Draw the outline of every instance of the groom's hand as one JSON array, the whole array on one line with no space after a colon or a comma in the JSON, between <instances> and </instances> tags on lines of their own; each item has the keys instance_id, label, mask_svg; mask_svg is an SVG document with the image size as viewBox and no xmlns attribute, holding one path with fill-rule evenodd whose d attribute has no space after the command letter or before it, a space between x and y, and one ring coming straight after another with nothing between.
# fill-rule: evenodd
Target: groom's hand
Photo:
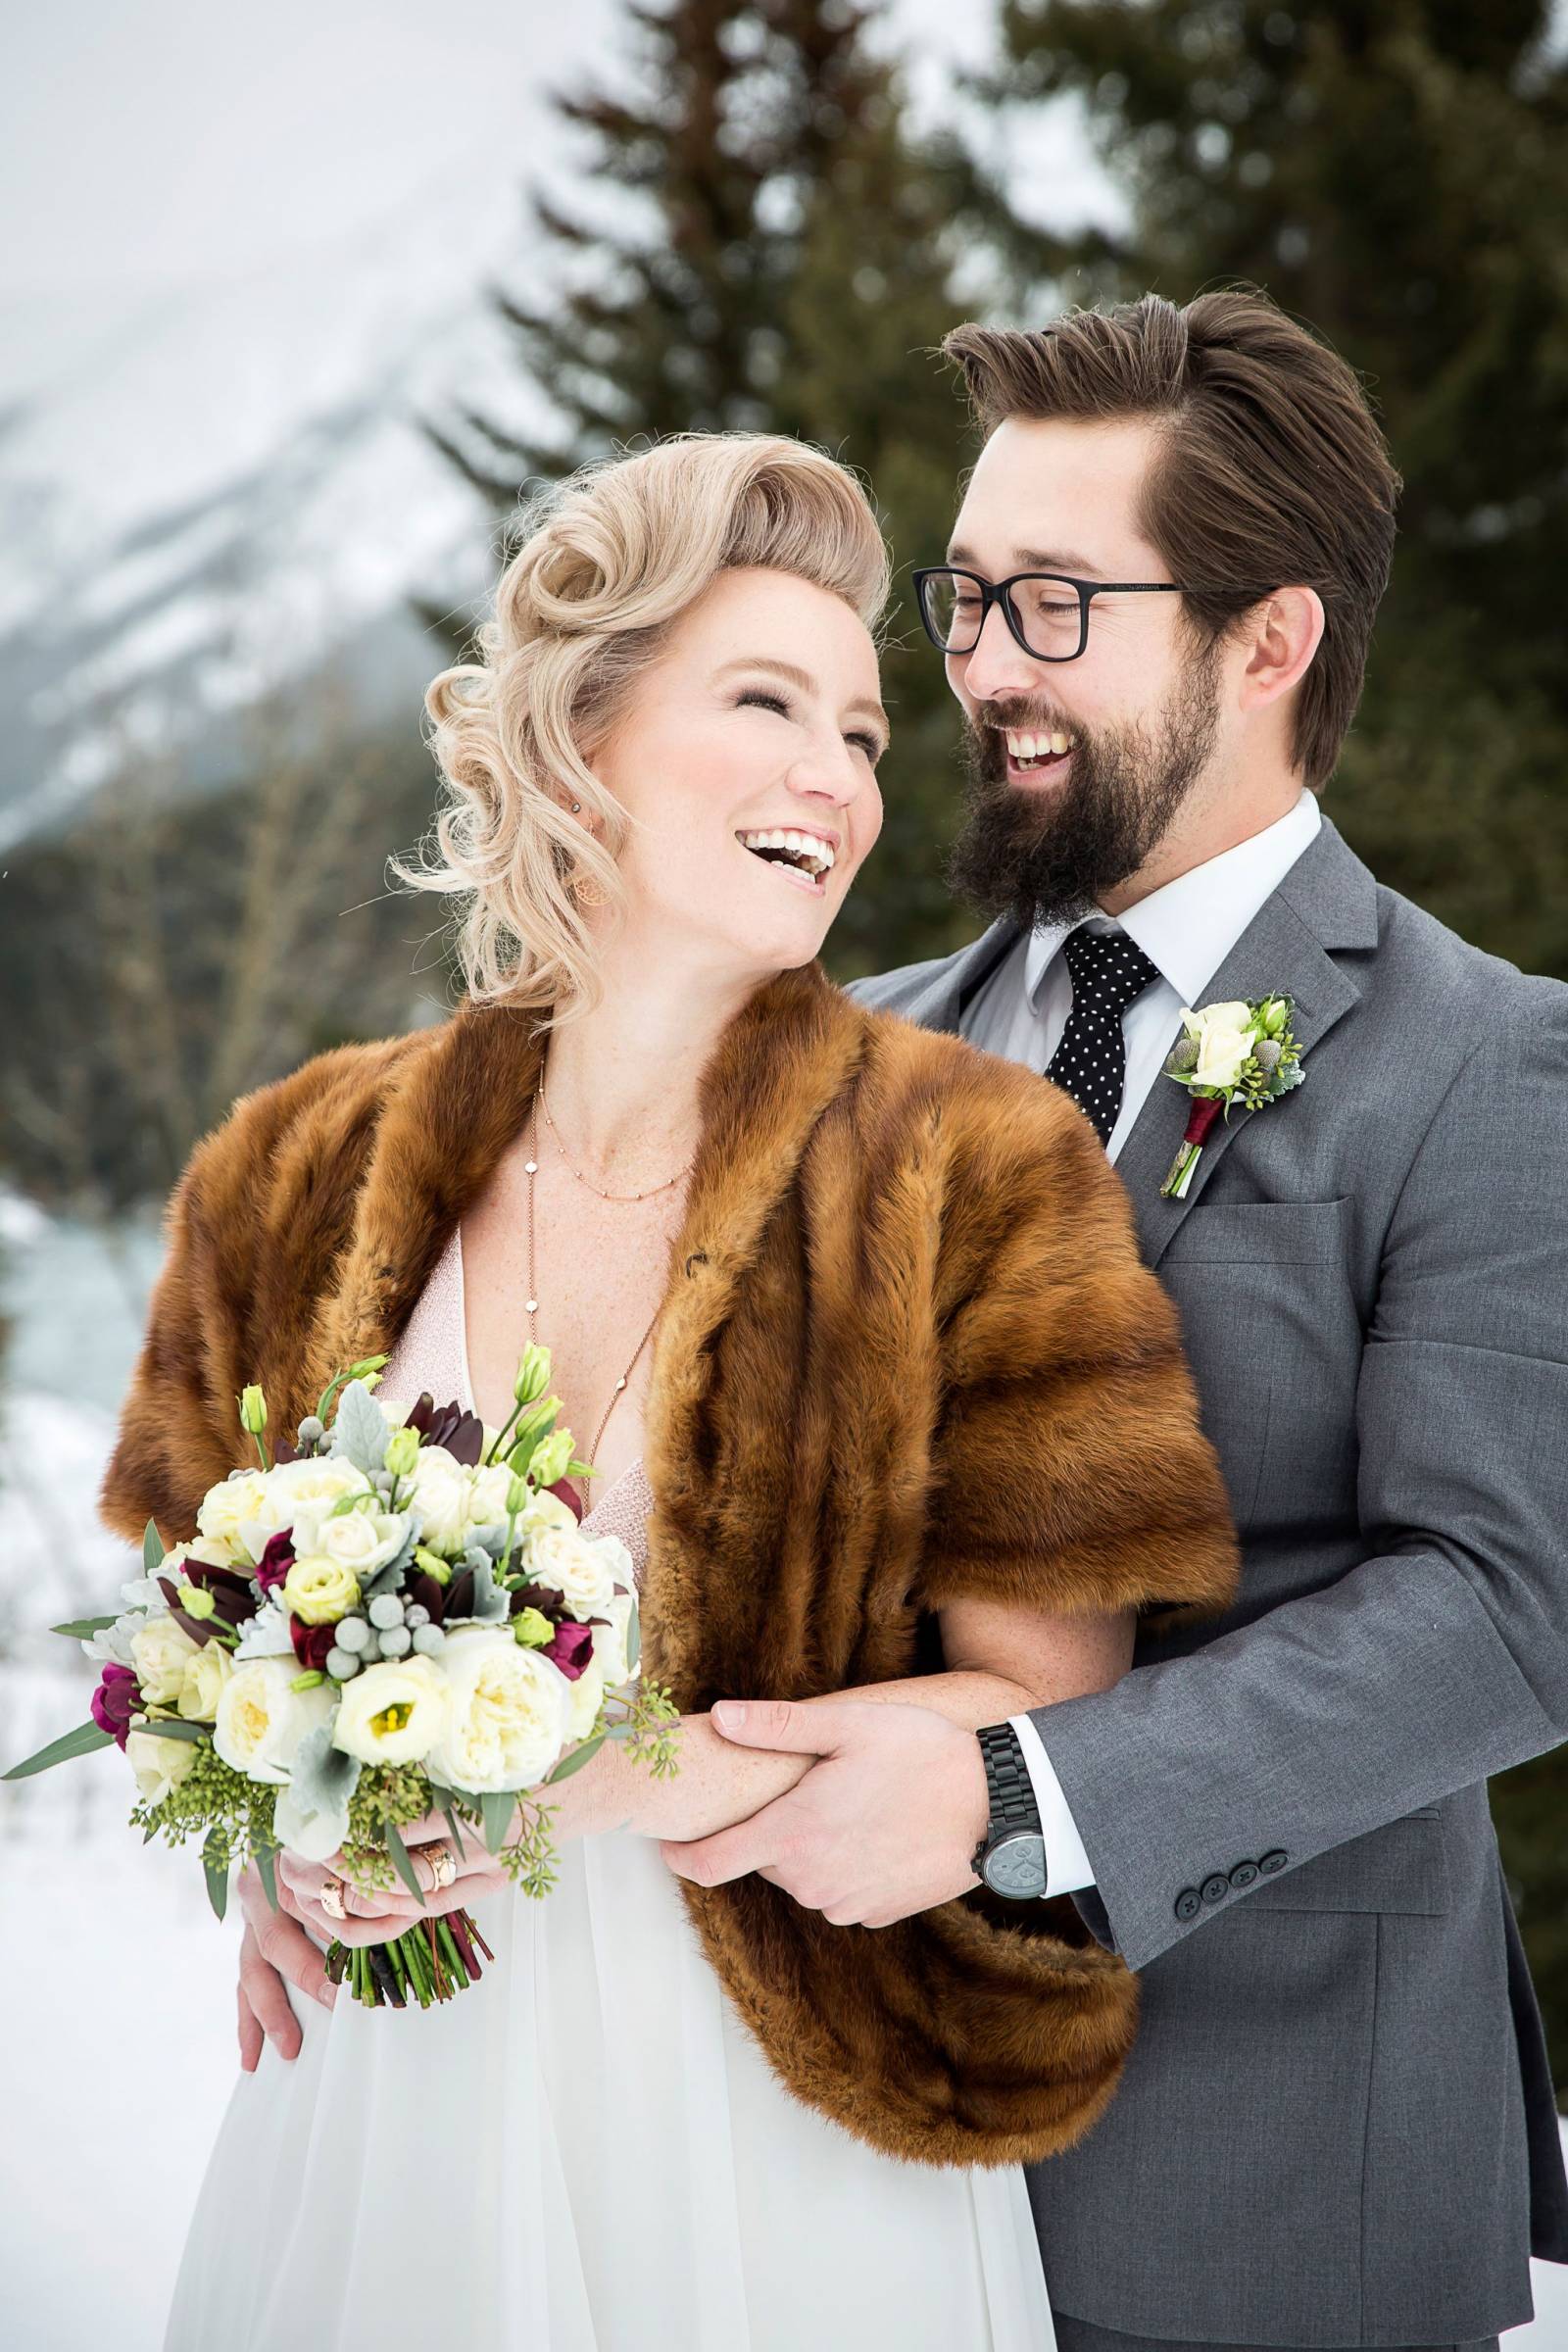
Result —
<instances>
[{"instance_id":1,"label":"groom's hand","mask_svg":"<svg viewBox=\"0 0 1568 2352\"><path fill-rule=\"evenodd\" d=\"M662 1841L662 1852L672 1871L698 1884L711 1886L757 1872L836 1925L886 1926L953 1898L977 1885L970 1859L988 1825L990 1804L976 1737L927 1708L891 1701L823 1699L795 1703L781 1701L718 1702L711 1711L712 1728L737 1744L820 1757L795 1788L744 1822L696 1841Z\"/></svg>"}]
</instances>

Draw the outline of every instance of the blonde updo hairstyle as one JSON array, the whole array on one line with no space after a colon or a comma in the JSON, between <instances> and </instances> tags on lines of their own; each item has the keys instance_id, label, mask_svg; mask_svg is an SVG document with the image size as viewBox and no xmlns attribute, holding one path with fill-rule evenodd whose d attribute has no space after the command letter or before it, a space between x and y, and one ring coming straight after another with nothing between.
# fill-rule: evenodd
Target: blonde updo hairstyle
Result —
<instances>
[{"instance_id":1,"label":"blonde updo hairstyle","mask_svg":"<svg viewBox=\"0 0 1568 2352\"><path fill-rule=\"evenodd\" d=\"M393 866L410 885L457 899L456 947L470 1000L548 1010L556 1020L587 1008L599 997L594 931L601 910L625 906L617 860L632 820L588 764L620 718L637 678L657 660L672 626L724 569L754 566L784 570L840 596L873 631L889 595L888 555L867 495L849 468L810 447L781 435L689 433L584 466L524 505L519 541L498 582L493 614L477 633L477 660L445 668L424 695L445 794L417 867Z\"/></svg>"}]
</instances>

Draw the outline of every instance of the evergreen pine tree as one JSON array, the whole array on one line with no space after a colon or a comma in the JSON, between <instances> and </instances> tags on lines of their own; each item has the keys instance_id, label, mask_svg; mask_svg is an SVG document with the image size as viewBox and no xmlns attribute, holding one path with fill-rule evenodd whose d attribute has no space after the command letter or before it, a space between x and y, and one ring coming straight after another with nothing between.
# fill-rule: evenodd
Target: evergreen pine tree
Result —
<instances>
[{"instance_id":1,"label":"evergreen pine tree","mask_svg":"<svg viewBox=\"0 0 1568 2352\"><path fill-rule=\"evenodd\" d=\"M882 671L895 741L881 771L887 811L882 839L831 938L828 955L843 975L944 950L973 929L943 885L940 860L956 801L956 721L939 661L923 639L907 591L906 567L941 553L953 513L964 419L935 347L963 310L952 288L956 264L973 265L959 209L969 175L952 143L910 133L896 72L866 37L875 9L843 0L673 0L628 8L639 50L632 91L583 93L557 101L588 144L581 206L535 192L530 204L534 245L565 270L565 287L553 299L498 293L523 376L547 395L557 417L553 434L522 435L470 408L428 430L504 519L529 476L550 477L638 437L685 429L769 429L794 433L855 466L873 485L901 576ZM607 235L586 214L605 214L608 191L618 224Z\"/></svg>"},{"instance_id":2,"label":"evergreen pine tree","mask_svg":"<svg viewBox=\"0 0 1568 2352\"><path fill-rule=\"evenodd\" d=\"M1209 284L1250 279L1324 334L1368 380L1405 481L1394 579L1373 642L1365 699L1329 795L1330 813L1378 872L1476 942L1529 968L1568 976L1568 692L1558 587L1568 508L1568 284L1560 250L1568 200L1568 65L1549 49L1546 0L1330 0L1309 10L1257 0L1004 0L1005 70L991 87L999 104L1076 93L1086 106L1100 154L1129 202L1127 233L1033 234L995 190L994 224L1008 228L1016 267L1037 294L1018 316L1153 289L1183 301ZM1568 2090L1568 1943L1561 1927L1568 1859L1568 1748L1496 1778L1490 1789L1503 1855L1547 2024L1559 2086Z\"/></svg>"}]
</instances>

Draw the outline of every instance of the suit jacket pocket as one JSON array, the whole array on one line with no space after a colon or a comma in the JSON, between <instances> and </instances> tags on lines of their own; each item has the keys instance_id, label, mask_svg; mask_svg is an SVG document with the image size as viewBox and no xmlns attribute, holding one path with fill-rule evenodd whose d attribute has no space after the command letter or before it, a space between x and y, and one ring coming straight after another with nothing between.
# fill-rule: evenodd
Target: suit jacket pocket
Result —
<instances>
[{"instance_id":1,"label":"suit jacket pocket","mask_svg":"<svg viewBox=\"0 0 1568 2352\"><path fill-rule=\"evenodd\" d=\"M1450 1907L1450 1894L1443 1819L1437 1809L1422 1809L1330 1849L1295 1869L1261 1881L1244 1894L1244 1901L1263 1908L1303 1911L1368 1911L1439 1916Z\"/></svg>"},{"instance_id":2,"label":"suit jacket pocket","mask_svg":"<svg viewBox=\"0 0 1568 2352\"><path fill-rule=\"evenodd\" d=\"M1342 1258L1344 1250L1344 1224L1348 1201L1344 1197L1327 1201L1196 1202L1171 1239L1163 1258L1166 1266L1186 1263L1254 1265L1315 1264Z\"/></svg>"}]
</instances>

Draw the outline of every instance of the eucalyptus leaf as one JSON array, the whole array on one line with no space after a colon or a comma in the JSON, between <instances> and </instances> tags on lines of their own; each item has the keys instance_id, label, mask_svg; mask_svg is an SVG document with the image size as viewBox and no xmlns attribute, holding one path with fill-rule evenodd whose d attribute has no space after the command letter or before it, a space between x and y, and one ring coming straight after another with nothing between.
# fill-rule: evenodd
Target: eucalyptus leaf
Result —
<instances>
[{"instance_id":1,"label":"eucalyptus leaf","mask_svg":"<svg viewBox=\"0 0 1568 2352\"><path fill-rule=\"evenodd\" d=\"M553 1785L565 1779L584 1766L603 1745L607 1735L601 1732L585 1741L559 1762L547 1777L546 1785Z\"/></svg>"},{"instance_id":2,"label":"eucalyptus leaf","mask_svg":"<svg viewBox=\"0 0 1568 2352\"><path fill-rule=\"evenodd\" d=\"M400 1876L422 1909L426 1907L424 1891L421 1887L398 1826L389 1818L383 1821L383 1835L390 1856Z\"/></svg>"},{"instance_id":3,"label":"eucalyptus leaf","mask_svg":"<svg viewBox=\"0 0 1568 2352\"><path fill-rule=\"evenodd\" d=\"M159 1718L146 1721L132 1728L152 1736L202 1742L211 1737L211 1727L178 1718Z\"/></svg>"},{"instance_id":4,"label":"eucalyptus leaf","mask_svg":"<svg viewBox=\"0 0 1568 2352\"><path fill-rule=\"evenodd\" d=\"M166 1556L166 1549L154 1521L150 1517L145 1526L142 1542L142 1553L144 1565L144 1574L150 1577L154 1575Z\"/></svg>"},{"instance_id":5,"label":"eucalyptus leaf","mask_svg":"<svg viewBox=\"0 0 1568 2352\"><path fill-rule=\"evenodd\" d=\"M60 1738L28 1758L0 1774L0 1781L20 1780L60 1763L91 1752L112 1742L113 1735L100 1729L96 1722L88 1722Z\"/></svg>"},{"instance_id":6,"label":"eucalyptus leaf","mask_svg":"<svg viewBox=\"0 0 1568 2352\"><path fill-rule=\"evenodd\" d=\"M626 1654L628 1673L635 1674L639 1665L641 1649L640 1623L640 1611L634 1608L629 1617L626 1638Z\"/></svg>"},{"instance_id":7,"label":"eucalyptus leaf","mask_svg":"<svg viewBox=\"0 0 1568 2352\"><path fill-rule=\"evenodd\" d=\"M512 1821L514 1799L508 1791L487 1791L480 1794L478 1800L482 1816L484 1844L492 1855L498 1854L504 1845Z\"/></svg>"},{"instance_id":8,"label":"eucalyptus leaf","mask_svg":"<svg viewBox=\"0 0 1568 2352\"><path fill-rule=\"evenodd\" d=\"M85 1640L114 1625L118 1620L113 1616L100 1616L76 1620L52 1627L49 1631L71 1638Z\"/></svg>"},{"instance_id":9,"label":"eucalyptus leaf","mask_svg":"<svg viewBox=\"0 0 1568 2352\"><path fill-rule=\"evenodd\" d=\"M369 1477L384 1466L386 1446L390 1434L386 1418L362 1380L350 1381L339 1397L327 1448L333 1456L343 1458Z\"/></svg>"},{"instance_id":10,"label":"eucalyptus leaf","mask_svg":"<svg viewBox=\"0 0 1568 2352\"><path fill-rule=\"evenodd\" d=\"M217 1918L221 1922L225 1917L228 1893L228 1864L218 1859L217 1832L210 1834L203 1850L203 1864L209 1898Z\"/></svg>"},{"instance_id":11,"label":"eucalyptus leaf","mask_svg":"<svg viewBox=\"0 0 1568 2352\"><path fill-rule=\"evenodd\" d=\"M275 1913L280 1909L276 1887L275 1867L277 1848L270 1844L262 1843L257 1846L255 1854L256 1864L270 1909Z\"/></svg>"}]
</instances>

